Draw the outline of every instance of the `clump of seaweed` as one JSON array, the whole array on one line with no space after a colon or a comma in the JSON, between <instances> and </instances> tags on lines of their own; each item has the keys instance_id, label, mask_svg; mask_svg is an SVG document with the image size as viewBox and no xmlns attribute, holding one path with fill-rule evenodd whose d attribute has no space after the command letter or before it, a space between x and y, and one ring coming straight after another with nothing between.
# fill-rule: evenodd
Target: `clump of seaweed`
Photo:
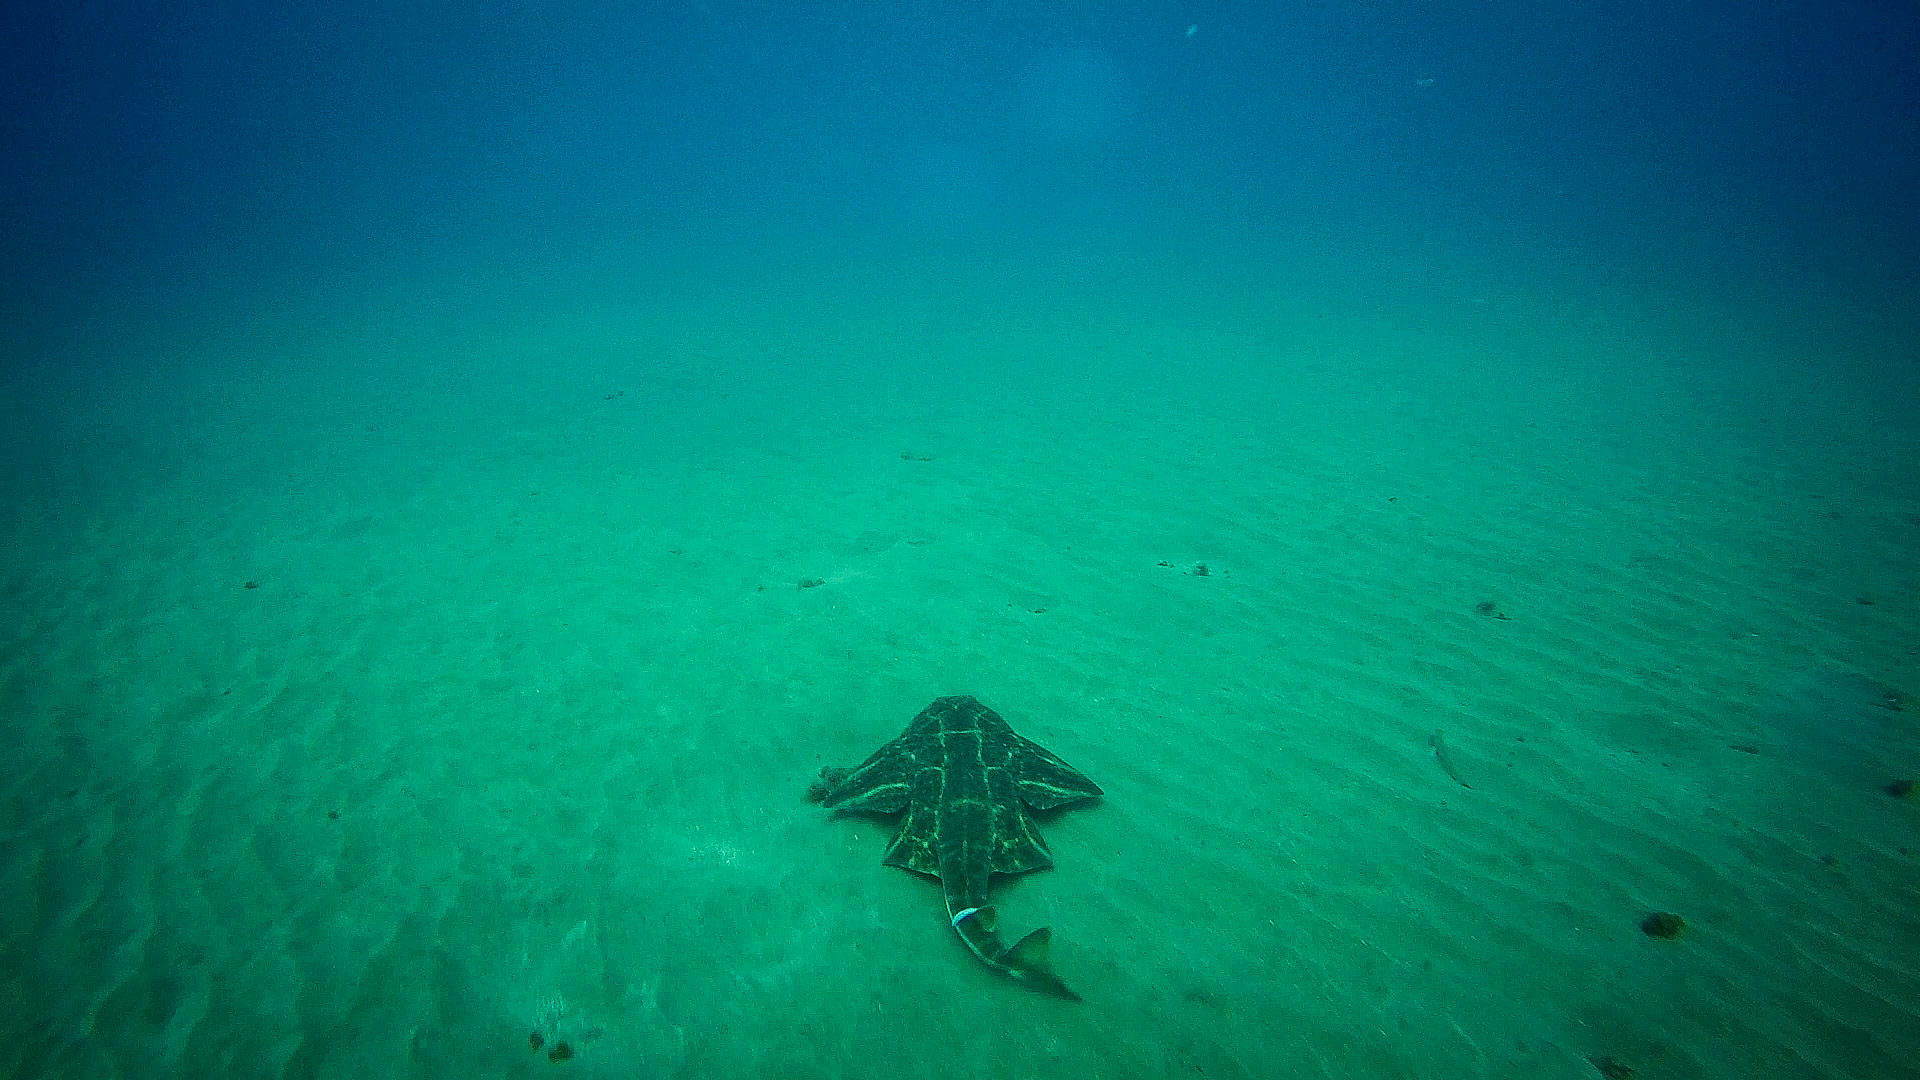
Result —
<instances>
[{"instance_id":1,"label":"clump of seaweed","mask_svg":"<svg viewBox=\"0 0 1920 1080\"><path fill-rule=\"evenodd\" d=\"M1899 778L1891 781L1882 788L1889 796L1902 799L1909 799L1913 797L1915 782L1908 778Z\"/></svg>"},{"instance_id":2,"label":"clump of seaweed","mask_svg":"<svg viewBox=\"0 0 1920 1080\"><path fill-rule=\"evenodd\" d=\"M548 1060L553 1063L559 1063L569 1060L574 1057L574 1051L569 1042L561 1041L554 1044L547 1054Z\"/></svg>"},{"instance_id":3,"label":"clump of seaweed","mask_svg":"<svg viewBox=\"0 0 1920 1080\"><path fill-rule=\"evenodd\" d=\"M1654 912L1647 915L1640 923L1640 928L1647 936L1666 939L1677 938L1686 928L1686 922L1680 915L1670 912Z\"/></svg>"},{"instance_id":4,"label":"clump of seaweed","mask_svg":"<svg viewBox=\"0 0 1920 1080\"><path fill-rule=\"evenodd\" d=\"M827 766L822 768L818 778L811 782L806 793L807 801L816 803L821 802L845 777L851 770L847 768Z\"/></svg>"}]
</instances>

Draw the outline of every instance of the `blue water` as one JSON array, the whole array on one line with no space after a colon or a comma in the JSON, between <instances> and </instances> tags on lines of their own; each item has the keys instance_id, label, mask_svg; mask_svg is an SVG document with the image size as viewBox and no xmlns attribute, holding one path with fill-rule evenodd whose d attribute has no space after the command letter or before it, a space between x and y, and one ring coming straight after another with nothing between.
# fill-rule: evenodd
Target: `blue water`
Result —
<instances>
[{"instance_id":1,"label":"blue water","mask_svg":"<svg viewBox=\"0 0 1920 1080\"><path fill-rule=\"evenodd\" d=\"M1123 234L1152 222L1212 222L1237 235L1305 229L1329 244L1379 242L1440 259L1513 256L1686 283L1725 299L1846 297L1864 320L1901 319L1914 282L1916 160L1915 13L1870 5L1498 6L1463 12L1437 6L1319 3L1262 14L1203 5L981 5L903 13L855 6L668 5L642 15L593 6L359 5L314 11L235 4L22 9L9 15L4 174L6 323L16 356L79 348L100 332L217 323L242 308L298 295L319 304L398 281L491 282L522 274L593 276L590 251L645 259L644 235L664 221L742 214L774 221L773 245L846 232L927 244L959 233L984 239L1008 258L1072 226Z\"/></svg>"}]
</instances>

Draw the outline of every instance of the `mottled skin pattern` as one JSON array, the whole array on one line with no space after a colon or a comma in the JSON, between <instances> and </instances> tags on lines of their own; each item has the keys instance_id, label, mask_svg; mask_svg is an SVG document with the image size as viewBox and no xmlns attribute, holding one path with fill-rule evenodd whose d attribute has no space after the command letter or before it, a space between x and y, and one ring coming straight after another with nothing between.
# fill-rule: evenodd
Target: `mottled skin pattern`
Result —
<instances>
[{"instance_id":1,"label":"mottled skin pattern","mask_svg":"<svg viewBox=\"0 0 1920 1080\"><path fill-rule=\"evenodd\" d=\"M883 863L940 878L955 931L982 960L1026 985L1078 1001L1078 997L1053 974L1046 955L1051 933L1043 927L1007 948L994 933L994 910L986 898L993 873L1018 873L1053 865L1050 853L1029 813L1103 794L1097 785L1042 747L1015 734L1003 718L968 695L936 699L909 724L905 732L853 769L825 769L816 791L826 807L852 812L903 813L898 832L887 850Z\"/></svg>"}]
</instances>

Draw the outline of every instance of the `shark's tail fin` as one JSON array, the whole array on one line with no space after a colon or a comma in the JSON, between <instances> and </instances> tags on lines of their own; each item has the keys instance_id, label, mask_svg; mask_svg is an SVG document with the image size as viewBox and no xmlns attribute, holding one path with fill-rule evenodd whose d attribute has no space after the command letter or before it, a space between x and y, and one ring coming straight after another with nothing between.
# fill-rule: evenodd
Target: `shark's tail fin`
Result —
<instances>
[{"instance_id":1,"label":"shark's tail fin","mask_svg":"<svg viewBox=\"0 0 1920 1080\"><path fill-rule=\"evenodd\" d=\"M1054 972L1050 960L1051 930L1045 927L1034 930L1010 947L1002 947L995 932L997 915L992 905L963 909L952 917L953 925L967 945L985 962L1025 985L1073 1001L1082 1000Z\"/></svg>"},{"instance_id":2,"label":"shark's tail fin","mask_svg":"<svg viewBox=\"0 0 1920 1080\"><path fill-rule=\"evenodd\" d=\"M1002 957L1002 963L1007 973L1017 980L1032 987L1072 1001L1081 1001L1080 996L1064 984L1054 971L1050 961L1051 930L1047 926L1032 931L1006 950Z\"/></svg>"}]
</instances>

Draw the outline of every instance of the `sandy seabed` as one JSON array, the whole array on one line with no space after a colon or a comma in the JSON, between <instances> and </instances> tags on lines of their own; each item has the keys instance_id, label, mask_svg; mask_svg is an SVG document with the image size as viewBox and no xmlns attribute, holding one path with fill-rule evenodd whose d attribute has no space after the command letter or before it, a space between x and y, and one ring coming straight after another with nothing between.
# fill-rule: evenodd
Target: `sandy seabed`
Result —
<instances>
[{"instance_id":1,"label":"sandy seabed","mask_svg":"<svg viewBox=\"0 0 1920 1080\"><path fill-rule=\"evenodd\" d=\"M600 324L436 345L398 339L303 360L230 342L178 369L18 399L40 419L11 436L0 672L12 752L0 776L7 1075L910 1077L1591 1077L1607 1059L1647 1077L1904 1077L1920 1070L1920 805L1885 788L1919 772L1920 439L1857 417L1845 387L1812 394L1768 362L1682 354L1631 320L1515 297L1442 296L1388 324L1359 311L1216 311L1201 321L1063 295L1011 310L933 296L915 307L852 294ZM862 759L937 695L972 693L1105 787L1105 799L1044 816L1057 867L996 886L1009 932L1047 924L1077 1006L1021 990L972 960L947 925L936 884L881 865L886 822L831 817L801 797L819 767ZM1640 930L1656 910L1687 922L1671 941Z\"/></svg>"}]
</instances>

